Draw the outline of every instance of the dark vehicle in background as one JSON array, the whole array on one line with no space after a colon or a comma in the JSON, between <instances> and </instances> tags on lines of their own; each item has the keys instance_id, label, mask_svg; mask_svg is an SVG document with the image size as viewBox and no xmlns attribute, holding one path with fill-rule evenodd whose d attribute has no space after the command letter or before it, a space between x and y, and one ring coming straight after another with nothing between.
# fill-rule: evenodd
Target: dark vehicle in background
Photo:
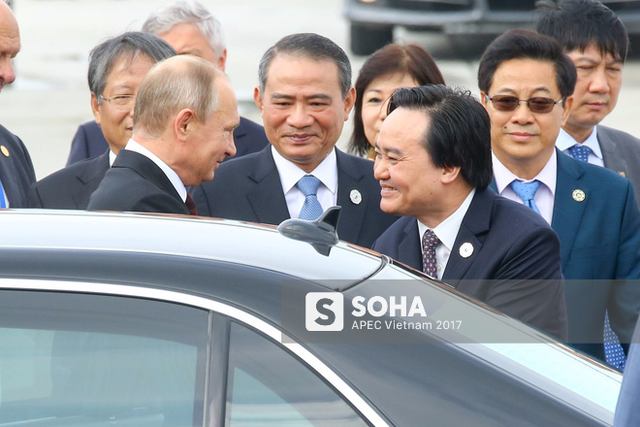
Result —
<instances>
[{"instance_id":1,"label":"dark vehicle in background","mask_svg":"<svg viewBox=\"0 0 640 427\"><path fill-rule=\"evenodd\" d=\"M511 28L533 28L535 20L535 8L536 0L345 0L344 15L350 23L350 40L352 52L357 55L368 55L393 40L393 27L402 27L415 31L440 31L450 35L461 35L470 34L496 36ZM602 2L619 15L630 34L640 33L640 0L603 0Z\"/></svg>"},{"instance_id":2,"label":"dark vehicle in background","mask_svg":"<svg viewBox=\"0 0 640 427\"><path fill-rule=\"evenodd\" d=\"M0 242L0 427L227 426L427 426L460 425L487 426L611 426L622 375L578 353L546 335L400 265L382 255L345 243L326 240L315 245L288 238L272 227L206 218L57 211L1 211L0 217L3 230ZM310 339L290 319L304 319L305 304L288 302L286 294L307 295L316 291L341 296L347 304L359 298L387 297L399 293L421 298L433 323L464 322L459 329L393 329L393 341ZM299 239L318 234L294 221L285 227ZM382 322L399 321L386 314L376 318Z\"/></svg>"}]
</instances>

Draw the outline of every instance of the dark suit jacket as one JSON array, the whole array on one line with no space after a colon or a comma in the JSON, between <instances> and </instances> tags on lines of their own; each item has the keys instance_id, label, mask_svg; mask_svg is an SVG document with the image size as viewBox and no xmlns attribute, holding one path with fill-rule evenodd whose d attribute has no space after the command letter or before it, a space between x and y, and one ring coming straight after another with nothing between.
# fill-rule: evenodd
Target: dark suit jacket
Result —
<instances>
[{"instance_id":1,"label":"dark suit jacket","mask_svg":"<svg viewBox=\"0 0 640 427\"><path fill-rule=\"evenodd\" d=\"M617 406L615 411L614 426L619 427L635 427L640 426L640 411L638 411L638 407L640 400L640 321L636 325L632 343L625 367Z\"/></svg>"},{"instance_id":2,"label":"dark suit jacket","mask_svg":"<svg viewBox=\"0 0 640 427\"><path fill-rule=\"evenodd\" d=\"M593 343L578 347L603 360L602 334L605 309L608 309L611 326L624 344L630 342L640 309L640 216L631 183L620 175L604 168L578 161L558 151L558 169L552 225L560 240L563 272L566 280L565 289L569 323L569 343ZM583 201L577 201L574 197L574 190L582 190L585 197Z\"/></svg>"},{"instance_id":3,"label":"dark suit jacket","mask_svg":"<svg viewBox=\"0 0 640 427\"><path fill-rule=\"evenodd\" d=\"M640 201L640 140L627 133L601 125L597 125L597 137L602 151L604 164L606 168L623 175L631 181L633 185L636 201Z\"/></svg>"},{"instance_id":4,"label":"dark suit jacket","mask_svg":"<svg viewBox=\"0 0 640 427\"><path fill-rule=\"evenodd\" d=\"M565 340L567 336L567 317L562 280L559 242L557 236L544 220L530 209L499 196L491 189L476 192L463 220L441 281L453 286L458 290L483 302L509 315ZM422 272L422 253L417 221L414 217L403 217L390 227L373 245L373 249L385 254ZM460 253L461 245L469 243L473 246L473 253L465 259Z\"/></svg>"},{"instance_id":5,"label":"dark suit jacket","mask_svg":"<svg viewBox=\"0 0 640 427\"><path fill-rule=\"evenodd\" d=\"M71 209L86 210L89 203L90 196L98 187L109 168L109 150L97 157L81 161L54 173L32 185L29 192L27 207L32 208L59 209Z\"/></svg>"},{"instance_id":6,"label":"dark suit jacket","mask_svg":"<svg viewBox=\"0 0 640 427\"><path fill-rule=\"evenodd\" d=\"M0 125L0 146L4 146L8 150L9 156L0 153L0 179L8 200L10 208L22 208L26 206L29 187L35 182L35 174L32 162L28 152L23 142L16 136Z\"/></svg>"},{"instance_id":7,"label":"dark suit jacket","mask_svg":"<svg viewBox=\"0 0 640 427\"><path fill-rule=\"evenodd\" d=\"M270 224L277 224L289 218L289 214L277 169L273 159L270 146L259 152L233 160L220 166L216 172L213 180L195 188L193 194L199 214L230 219ZM377 237L398 218L380 211L380 186L373 176L373 162L372 162L337 151L338 184L337 202L342 208L338 228L339 237L343 240L369 248ZM350 194L354 190L359 191L362 197L361 203L357 204L351 201Z\"/></svg>"},{"instance_id":8,"label":"dark suit jacket","mask_svg":"<svg viewBox=\"0 0 640 427\"><path fill-rule=\"evenodd\" d=\"M90 121L80 126L72 142L71 149L67 164L68 166L81 160L97 156L110 149L99 125L94 121ZM264 131L263 127L245 118L241 118L239 126L234 131L234 141L237 149L237 153L234 157L239 157L250 153L259 151L269 144Z\"/></svg>"},{"instance_id":9,"label":"dark suit jacket","mask_svg":"<svg viewBox=\"0 0 640 427\"><path fill-rule=\"evenodd\" d=\"M140 212L151 212L185 214L190 214L189 210L163 171L152 161L139 153L122 149L119 153L112 167L108 170L98 188L91 196L87 210L135 211Z\"/></svg>"}]
</instances>

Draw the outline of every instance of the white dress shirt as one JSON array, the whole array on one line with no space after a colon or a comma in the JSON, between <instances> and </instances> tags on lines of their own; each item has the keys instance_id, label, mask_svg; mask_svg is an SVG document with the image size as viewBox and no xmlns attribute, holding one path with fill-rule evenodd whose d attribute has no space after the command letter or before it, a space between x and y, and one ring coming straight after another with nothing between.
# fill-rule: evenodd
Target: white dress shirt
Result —
<instances>
[{"instance_id":1,"label":"white dress shirt","mask_svg":"<svg viewBox=\"0 0 640 427\"><path fill-rule=\"evenodd\" d=\"M603 154L597 138L597 126L595 126L591 134L582 144L582 145L590 148L592 152L588 155L588 163L599 166L604 167ZM562 129L561 129L556 142L556 147L560 150L571 156L569 149L578 143L572 136Z\"/></svg>"},{"instance_id":2,"label":"white dress shirt","mask_svg":"<svg viewBox=\"0 0 640 427\"><path fill-rule=\"evenodd\" d=\"M185 186L176 172L172 169L158 157L150 151L132 139L130 139L125 147L126 150L136 152L146 157L155 163L164 173L170 181L184 203L186 202L187 192Z\"/></svg>"},{"instance_id":3,"label":"white dress shirt","mask_svg":"<svg viewBox=\"0 0 640 427\"><path fill-rule=\"evenodd\" d=\"M337 204L337 188L338 182L337 157L334 148L320 164L310 173L305 172L296 165L279 154L275 148L271 146L272 153L276 167L278 171L283 191L289 212L291 218L298 218L306 197L296 185L297 183L304 175L313 175L322 182L317 191L317 198L324 211Z\"/></svg>"},{"instance_id":4,"label":"white dress shirt","mask_svg":"<svg viewBox=\"0 0 640 427\"><path fill-rule=\"evenodd\" d=\"M115 160L117 156L112 150L109 150L109 167L112 167Z\"/></svg>"},{"instance_id":5,"label":"white dress shirt","mask_svg":"<svg viewBox=\"0 0 640 427\"><path fill-rule=\"evenodd\" d=\"M436 268L437 278L441 279L446 267L452 250L463 220L468 210L476 190L473 189L454 213L448 217L432 230L441 242L436 248ZM424 256L424 248L422 244L422 240L425 232L430 228L418 220L418 227L421 251Z\"/></svg>"},{"instance_id":6,"label":"white dress shirt","mask_svg":"<svg viewBox=\"0 0 640 427\"><path fill-rule=\"evenodd\" d=\"M531 180L523 180L518 177L500 162L496 156L492 153L494 177L498 193L502 196L519 203L523 204L522 199L516 195L510 185L515 179L527 183L537 180L542 182L536 193L534 199L542 217L551 225L553 214L554 200L557 178L557 154L554 149L552 154L544 168Z\"/></svg>"}]
</instances>

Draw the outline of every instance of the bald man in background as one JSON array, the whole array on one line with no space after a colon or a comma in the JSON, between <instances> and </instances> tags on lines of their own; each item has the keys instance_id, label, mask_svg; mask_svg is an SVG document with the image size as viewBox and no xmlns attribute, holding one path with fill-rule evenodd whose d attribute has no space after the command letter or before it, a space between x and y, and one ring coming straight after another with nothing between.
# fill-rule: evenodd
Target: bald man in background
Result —
<instances>
[{"instance_id":1,"label":"bald man in background","mask_svg":"<svg viewBox=\"0 0 640 427\"><path fill-rule=\"evenodd\" d=\"M27 194L30 186L35 180L35 172L28 152L22 141L0 124L0 208L18 208L26 206ZM5 85L13 83L16 77L12 62L20 50L21 46L19 29L17 21L9 6L4 2L0 1L0 91Z\"/></svg>"}]
</instances>

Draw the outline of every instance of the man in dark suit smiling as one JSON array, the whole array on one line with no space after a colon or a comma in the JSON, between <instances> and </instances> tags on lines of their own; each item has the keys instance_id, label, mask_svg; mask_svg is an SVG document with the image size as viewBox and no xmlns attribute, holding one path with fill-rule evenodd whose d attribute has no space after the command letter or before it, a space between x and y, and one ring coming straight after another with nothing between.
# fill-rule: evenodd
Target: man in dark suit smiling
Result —
<instances>
[{"instance_id":1,"label":"man in dark suit smiling","mask_svg":"<svg viewBox=\"0 0 640 427\"><path fill-rule=\"evenodd\" d=\"M482 105L467 92L457 91L441 85L401 89L392 96L389 109L390 113L382 126L376 146L375 176L382 187L381 207L385 212L405 216L392 225L376 242L372 248L445 282L503 312L563 339L567 333L566 307L563 292L559 242L553 230L533 211L500 197L488 187L492 179L489 118Z\"/></svg>"},{"instance_id":2,"label":"man in dark suit smiling","mask_svg":"<svg viewBox=\"0 0 640 427\"><path fill-rule=\"evenodd\" d=\"M103 133L109 149L97 157L81 161L54 173L39 181L30 188L28 199L28 207L33 208L86 210L91 194L95 191L119 152L127 143L131 136L133 121L132 116L137 92L141 82L149 70L157 62L177 54L170 45L156 36L140 32L128 32L102 42L91 51L88 75L88 80L91 93L91 106L97 121L101 126L98 130Z\"/></svg>"},{"instance_id":3,"label":"man in dark suit smiling","mask_svg":"<svg viewBox=\"0 0 640 427\"><path fill-rule=\"evenodd\" d=\"M91 197L88 209L189 214L196 214L195 206L185 187L193 186L212 179L217 168L224 159L235 154L233 131L239 124L236 98L227 77L211 63L190 54L170 58L160 63L150 71L141 84L139 89L134 113L133 134L125 148L120 151L113 165Z\"/></svg>"},{"instance_id":4,"label":"man in dark suit smiling","mask_svg":"<svg viewBox=\"0 0 640 427\"><path fill-rule=\"evenodd\" d=\"M277 224L288 218L315 219L330 206L341 205L342 209L337 231L341 239L368 247L396 218L381 212L379 207L380 191L374 178L371 162L342 153L334 147L355 100L355 91L351 86L351 67L347 56L343 50L329 39L315 34L293 34L280 40L264 54L259 67L259 87L255 89L254 99L262 114L266 133L271 145L259 152L238 159L234 159L221 166L214 181L195 189L194 196L200 213L217 217L272 224Z\"/></svg>"}]
</instances>

